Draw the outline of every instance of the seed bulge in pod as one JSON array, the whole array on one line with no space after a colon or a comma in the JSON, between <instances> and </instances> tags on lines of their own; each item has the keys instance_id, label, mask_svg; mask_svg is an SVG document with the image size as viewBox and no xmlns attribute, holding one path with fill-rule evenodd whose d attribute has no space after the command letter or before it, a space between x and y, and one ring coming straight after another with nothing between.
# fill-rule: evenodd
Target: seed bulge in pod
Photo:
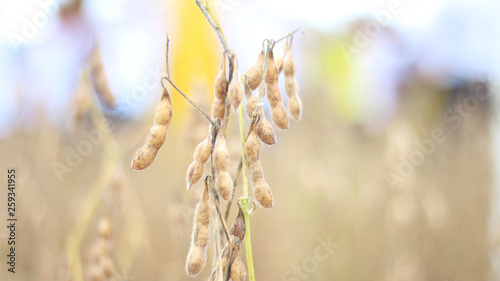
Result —
<instances>
[{"instance_id":1,"label":"seed bulge in pod","mask_svg":"<svg viewBox=\"0 0 500 281\"><path fill-rule=\"evenodd\" d=\"M285 76L285 92L286 92L288 97L294 97L298 95L298 87L296 79L292 76L291 77L287 76L286 78Z\"/></svg>"},{"instance_id":2,"label":"seed bulge in pod","mask_svg":"<svg viewBox=\"0 0 500 281\"><path fill-rule=\"evenodd\" d=\"M277 127L284 130L288 128L288 117L286 112L283 106L281 105L276 107L275 107L271 110L273 122L275 123Z\"/></svg>"},{"instance_id":3,"label":"seed bulge in pod","mask_svg":"<svg viewBox=\"0 0 500 281\"><path fill-rule=\"evenodd\" d=\"M235 111L237 109L241 102L243 98L243 86L240 81L237 69L235 68L233 72L232 80L231 81L229 85L228 91L229 99Z\"/></svg>"},{"instance_id":4,"label":"seed bulge in pod","mask_svg":"<svg viewBox=\"0 0 500 281\"><path fill-rule=\"evenodd\" d=\"M259 181L253 184L254 193L257 200L264 208L272 208L273 206L273 198L270 187L269 186L266 181L262 179L262 180Z\"/></svg>"},{"instance_id":5,"label":"seed bulge in pod","mask_svg":"<svg viewBox=\"0 0 500 281\"><path fill-rule=\"evenodd\" d=\"M205 264L205 252L203 248L196 246L191 247L191 248L187 258L187 262L186 269L188 275L190 276L194 276L198 274L203 268Z\"/></svg>"},{"instance_id":6,"label":"seed bulge in pod","mask_svg":"<svg viewBox=\"0 0 500 281\"><path fill-rule=\"evenodd\" d=\"M238 256L233 263L231 267L231 269L230 276L232 281L245 281L246 277L246 271L245 266L240 257Z\"/></svg>"},{"instance_id":7,"label":"seed bulge in pod","mask_svg":"<svg viewBox=\"0 0 500 281\"><path fill-rule=\"evenodd\" d=\"M264 51L262 51L259 55L255 65L248 69L246 73L247 81L248 84L251 90L255 90L259 85L262 79L263 66L265 57Z\"/></svg>"},{"instance_id":8,"label":"seed bulge in pod","mask_svg":"<svg viewBox=\"0 0 500 281\"><path fill-rule=\"evenodd\" d=\"M147 168L153 161L156 155L155 151L150 148L147 146L142 146L136 153L132 162L132 163L131 167L136 170L141 170Z\"/></svg>"},{"instance_id":9,"label":"seed bulge in pod","mask_svg":"<svg viewBox=\"0 0 500 281\"><path fill-rule=\"evenodd\" d=\"M162 145L165 142L168 128L167 126L154 125L150 131L148 137L148 145L155 148L159 149Z\"/></svg>"},{"instance_id":10,"label":"seed bulge in pod","mask_svg":"<svg viewBox=\"0 0 500 281\"><path fill-rule=\"evenodd\" d=\"M260 163L260 161L256 160L258 161L250 162L249 161L248 166L249 178L251 179L252 183L255 183L263 179L263 172L262 167Z\"/></svg>"},{"instance_id":11,"label":"seed bulge in pod","mask_svg":"<svg viewBox=\"0 0 500 281\"><path fill-rule=\"evenodd\" d=\"M219 72L215 80L214 87L214 94L216 98L223 100L226 98L228 89L228 83L229 85L227 78L225 74L225 65L224 58Z\"/></svg>"},{"instance_id":12,"label":"seed bulge in pod","mask_svg":"<svg viewBox=\"0 0 500 281\"><path fill-rule=\"evenodd\" d=\"M278 69L276 63L274 59L273 51L271 50L269 53L267 70L266 79L266 83L269 85L277 85L278 83L278 73L279 75Z\"/></svg>"},{"instance_id":13,"label":"seed bulge in pod","mask_svg":"<svg viewBox=\"0 0 500 281\"><path fill-rule=\"evenodd\" d=\"M259 99L256 97L252 95L250 98L247 98L246 108L247 114L250 117L248 118L252 118L256 108L259 102Z\"/></svg>"},{"instance_id":14,"label":"seed bulge in pod","mask_svg":"<svg viewBox=\"0 0 500 281\"><path fill-rule=\"evenodd\" d=\"M203 166L204 165L197 161L193 161L195 162L192 162L188 169L187 175L186 179L188 183L188 185L187 189L189 190L193 184L199 181L203 174L203 170L204 170Z\"/></svg>"},{"instance_id":15,"label":"seed bulge in pod","mask_svg":"<svg viewBox=\"0 0 500 281\"><path fill-rule=\"evenodd\" d=\"M294 97L289 99L288 105L288 109L290 114L293 119L297 120L301 120L302 110L301 111L302 105L300 98L297 96Z\"/></svg>"},{"instance_id":16,"label":"seed bulge in pod","mask_svg":"<svg viewBox=\"0 0 500 281\"><path fill-rule=\"evenodd\" d=\"M260 153L260 144L256 134L255 130L252 130L249 134L245 143L245 150L247 158L247 162L249 163L260 160L259 159Z\"/></svg>"},{"instance_id":17,"label":"seed bulge in pod","mask_svg":"<svg viewBox=\"0 0 500 281\"><path fill-rule=\"evenodd\" d=\"M205 187L203 195L198 204L195 210L195 222L196 224L208 226L210 221L210 216L209 195L209 190L207 185L205 183Z\"/></svg>"},{"instance_id":18,"label":"seed bulge in pod","mask_svg":"<svg viewBox=\"0 0 500 281\"><path fill-rule=\"evenodd\" d=\"M196 148L194 155L194 159L195 159L202 163L204 163L209 159L211 147L210 140L208 137L200 143Z\"/></svg>"},{"instance_id":19,"label":"seed bulge in pod","mask_svg":"<svg viewBox=\"0 0 500 281\"><path fill-rule=\"evenodd\" d=\"M202 248L206 247L208 243L210 235L209 234L209 230L208 225L197 225L193 233L193 241L194 245L195 245Z\"/></svg>"},{"instance_id":20,"label":"seed bulge in pod","mask_svg":"<svg viewBox=\"0 0 500 281\"><path fill-rule=\"evenodd\" d=\"M212 116L214 119L221 118L219 119L224 119L225 113L225 104L223 100L216 98L213 103L212 108Z\"/></svg>"},{"instance_id":21,"label":"seed bulge in pod","mask_svg":"<svg viewBox=\"0 0 500 281\"><path fill-rule=\"evenodd\" d=\"M230 199L232 195L233 183L232 179L230 175L227 171L222 171L217 174L216 181L216 186L218 194L226 201L230 200Z\"/></svg>"},{"instance_id":22,"label":"seed bulge in pod","mask_svg":"<svg viewBox=\"0 0 500 281\"><path fill-rule=\"evenodd\" d=\"M230 156L226 143L225 137L222 129L220 129L217 137L213 155L214 159L214 164L216 171L228 171L229 168Z\"/></svg>"},{"instance_id":23,"label":"seed bulge in pod","mask_svg":"<svg viewBox=\"0 0 500 281\"><path fill-rule=\"evenodd\" d=\"M268 145L272 145L276 144L276 137L271 124L270 123L265 117L262 108L261 110L261 117L258 123L257 124L256 131L257 129L257 135L261 141Z\"/></svg>"}]
</instances>

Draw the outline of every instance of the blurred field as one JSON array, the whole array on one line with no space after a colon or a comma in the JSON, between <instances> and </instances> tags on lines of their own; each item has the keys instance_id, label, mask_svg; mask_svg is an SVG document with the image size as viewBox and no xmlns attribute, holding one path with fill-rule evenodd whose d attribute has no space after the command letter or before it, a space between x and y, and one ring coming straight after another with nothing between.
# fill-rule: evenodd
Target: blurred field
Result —
<instances>
[{"instance_id":1,"label":"blurred field","mask_svg":"<svg viewBox=\"0 0 500 281\"><path fill-rule=\"evenodd\" d=\"M487 234L492 178L487 104L476 111L455 131L441 120L441 108L422 116L420 107L435 102L436 95L418 91L423 87L413 85L406 91L397 117L384 134L372 135L338 120L324 104L329 94L319 90L304 98L304 121L291 123L290 130L277 133L278 146L262 148L262 161L266 177L275 195L275 208L271 211L258 209L252 217L252 237L257 279L265 280L486 280L491 271L488 256L492 248ZM100 194L101 200L85 231L81 247L81 255L85 271L91 246L97 235L97 221L103 217L111 217L113 229L113 254L121 280L203 280L209 275L209 269L205 269L199 277L190 279L184 273L184 263L189 245L193 208L201 193L200 182L190 192L186 192L184 178L195 145L201 140L196 131L206 129L200 116L191 109L187 109L194 120L189 125L173 124L166 142L154 164L147 170L139 172L130 170L129 164L135 150L140 146L150 125L151 113L138 123L111 120L114 135L122 150L118 160L119 182ZM33 132L17 132L1 142L2 167L16 167L18 175L19 224L18 233L18 280L67 280L68 272L65 244L76 223L75 219L96 181L106 169L106 153L102 144L97 145L74 170L63 175L62 181L58 180L51 165L55 161L63 161L68 147L75 147L84 137L80 132L94 129L88 118L82 128L71 135L64 135L57 129L45 123ZM433 128L443 128L449 137L402 183L392 187L384 176L415 148L414 140L426 139ZM319 239L335 241L334 251L323 261L310 262ZM229 139L234 172L239 146L239 141L233 137ZM299 265L307 279L295 274L285 275ZM5 257L6 243L1 242L1 254ZM2 207L0 217L7 217ZM8 276L2 269L2 280ZM303 87L314 89L314 84Z\"/></svg>"}]
</instances>

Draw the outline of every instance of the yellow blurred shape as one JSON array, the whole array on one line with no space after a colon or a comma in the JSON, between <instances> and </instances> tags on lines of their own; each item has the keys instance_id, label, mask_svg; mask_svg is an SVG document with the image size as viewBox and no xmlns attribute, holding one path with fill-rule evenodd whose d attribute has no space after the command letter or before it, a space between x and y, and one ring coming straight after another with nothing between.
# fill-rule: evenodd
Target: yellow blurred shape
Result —
<instances>
[{"instance_id":1,"label":"yellow blurred shape","mask_svg":"<svg viewBox=\"0 0 500 281\"><path fill-rule=\"evenodd\" d=\"M189 96L193 98L193 93L198 89L204 89L207 95L202 95L202 103L209 105L213 98L212 94L213 90L213 82L220 66L220 60L222 56L222 48L218 43L215 33L194 1L175 1L175 7L176 11L169 11L168 14L177 16L175 23L177 25L174 32L175 36L171 36L170 50L170 70L172 78L179 88ZM181 120L185 120L186 107L190 106L179 94L173 94L172 99L175 115L173 122ZM210 113L210 108L204 108L209 115Z\"/></svg>"},{"instance_id":2,"label":"yellow blurred shape","mask_svg":"<svg viewBox=\"0 0 500 281\"><path fill-rule=\"evenodd\" d=\"M324 59L324 63L323 67L326 80L323 81L330 81L326 86L331 94L331 101L334 112L347 121L352 122L356 122L360 119L356 95L356 78L356 73L354 65L347 57L343 49L338 47L340 42L344 42L348 40L347 35L339 38L331 38L321 52Z\"/></svg>"}]
</instances>

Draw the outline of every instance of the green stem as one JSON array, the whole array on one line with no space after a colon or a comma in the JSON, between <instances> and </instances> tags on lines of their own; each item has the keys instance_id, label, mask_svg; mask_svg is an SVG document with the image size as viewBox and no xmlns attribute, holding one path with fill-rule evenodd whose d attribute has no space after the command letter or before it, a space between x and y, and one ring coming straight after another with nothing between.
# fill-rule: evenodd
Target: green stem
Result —
<instances>
[{"instance_id":1,"label":"green stem","mask_svg":"<svg viewBox=\"0 0 500 281\"><path fill-rule=\"evenodd\" d=\"M245 148L245 140L243 108L243 103L241 103L239 107L239 119L240 135L242 154L242 160L243 190L243 194L240 200L240 205L242 209L244 216L246 228L245 239L245 248L247 263L249 279L251 281L255 281L255 277L253 261L251 242L251 233L249 215L248 183L247 170L247 166Z\"/></svg>"}]
</instances>

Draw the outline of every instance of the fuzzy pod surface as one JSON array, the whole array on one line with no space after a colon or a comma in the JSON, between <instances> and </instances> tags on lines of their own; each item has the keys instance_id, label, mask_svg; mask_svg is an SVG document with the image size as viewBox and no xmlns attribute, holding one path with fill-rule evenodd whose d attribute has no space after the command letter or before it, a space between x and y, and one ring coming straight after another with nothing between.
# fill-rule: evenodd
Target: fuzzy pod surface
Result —
<instances>
[{"instance_id":1,"label":"fuzzy pod surface","mask_svg":"<svg viewBox=\"0 0 500 281\"><path fill-rule=\"evenodd\" d=\"M136 170L141 170L147 168L154 160L159 150L165 141L166 139L169 126L173 113L172 105L169 93L164 87L162 97L156 108L154 118L153 126L152 126L146 139L146 143L136 153L131 163L131 167Z\"/></svg>"}]
</instances>

